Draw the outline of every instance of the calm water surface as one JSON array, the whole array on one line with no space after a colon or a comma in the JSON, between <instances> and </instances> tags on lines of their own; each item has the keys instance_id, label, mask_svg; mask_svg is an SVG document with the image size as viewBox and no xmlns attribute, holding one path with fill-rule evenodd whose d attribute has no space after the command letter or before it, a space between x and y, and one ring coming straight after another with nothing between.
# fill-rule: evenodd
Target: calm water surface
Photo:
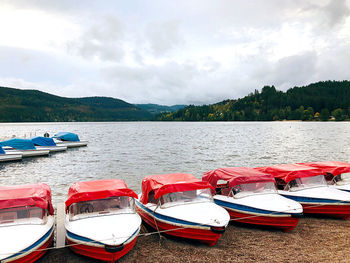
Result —
<instances>
[{"instance_id":1,"label":"calm water surface","mask_svg":"<svg viewBox=\"0 0 350 263\"><path fill-rule=\"evenodd\" d=\"M239 166L253 167L276 164L296 162L336 160L350 162L350 122L327 122L323 123L309 122L156 122L118 122L116 123L36 123L0 124L0 138L15 135L22 137L36 134L42 136L46 131L52 135L59 131L69 131L78 133L81 139L90 141L88 147L70 149L66 152L54 154L48 157L26 159L21 162L0 164L0 184L18 184L44 182L51 186L54 202L64 202L69 187L73 182L87 180L118 178L125 180L129 187L139 192L141 188L141 180L145 175L180 172L190 173L201 179L203 172L220 167Z\"/></svg>"}]
</instances>

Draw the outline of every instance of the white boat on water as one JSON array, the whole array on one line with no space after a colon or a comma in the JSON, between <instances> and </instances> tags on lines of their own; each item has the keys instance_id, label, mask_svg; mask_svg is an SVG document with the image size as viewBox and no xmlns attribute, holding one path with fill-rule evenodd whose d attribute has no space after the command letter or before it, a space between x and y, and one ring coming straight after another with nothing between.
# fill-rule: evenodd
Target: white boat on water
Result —
<instances>
[{"instance_id":1,"label":"white boat on water","mask_svg":"<svg viewBox=\"0 0 350 263\"><path fill-rule=\"evenodd\" d=\"M221 168L204 173L202 180L210 183L216 190L214 197L215 203L226 209L234 222L239 222L247 224L262 225L281 229L287 232L290 231L296 227L303 212L302 206L297 202L284 197L278 194L275 184L275 180L272 175L255 170L251 168L243 167L231 167L227 168Z\"/></svg>"},{"instance_id":2,"label":"white boat on water","mask_svg":"<svg viewBox=\"0 0 350 263\"><path fill-rule=\"evenodd\" d=\"M31 140L27 139L24 139L14 138L9 140L3 141L0 142L0 146L2 146L6 153L16 153L21 152L22 154L22 158L31 157L41 156L45 156L49 155L49 149L37 149Z\"/></svg>"},{"instance_id":3,"label":"white boat on water","mask_svg":"<svg viewBox=\"0 0 350 263\"><path fill-rule=\"evenodd\" d=\"M88 142L89 141L81 141L78 136L77 134L69 132L60 132L56 134L51 138L54 138L57 145L63 145L69 147L67 148L80 147L87 146Z\"/></svg>"},{"instance_id":4,"label":"white boat on water","mask_svg":"<svg viewBox=\"0 0 350 263\"><path fill-rule=\"evenodd\" d=\"M47 150L47 148L50 152L51 153L65 151L67 150L67 146L65 145L57 145L53 139L48 137L45 137L37 136L30 139L32 141L36 148L37 149L41 150L42 149Z\"/></svg>"},{"instance_id":5,"label":"white boat on water","mask_svg":"<svg viewBox=\"0 0 350 263\"><path fill-rule=\"evenodd\" d=\"M13 161L17 161L22 159L22 153L20 152L6 152L0 145L0 162L6 162Z\"/></svg>"},{"instance_id":6,"label":"white boat on water","mask_svg":"<svg viewBox=\"0 0 350 263\"><path fill-rule=\"evenodd\" d=\"M145 177L142 181L142 193L136 201L136 207L144 222L153 228L166 234L178 237L196 240L207 244L211 246L215 245L225 231L230 219L228 212L223 208L215 204L213 200L211 191L212 187L208 182L204 182L189 174L167 174L163 175L154 175Z\"/></svg>"},{"instance_id":7,"label":"white boat on water","mask_svg":"<svg viewBox=\"0 0 350 263\"><path fill-rule=\"evenodd\" d=\"M140 216L136 213L134 200L137 196L132 190L127 187L124 181L115 179L103 180L74 183L69 189L68 198L66 202L66 214L65 218L66 242L74 252L89 257L100 260L112 262L116 261L127 253L134 247L140 230L141 220Z\"/></svg>"},{"instance_id":8,"label":"white boat on water","mask_svg":"<svg viewBox=\"0 0 350 263\"><path fill-rule=\"evenodd\" d=\"M37 184L35 185L0 186L0 262L34 262L44 255L45 251L52 243L54 236L54 211L51 202L51 192L49 187L45 184Z\"/></svg>"},{"instance_id":9,"label":"white boat on water","mask_svg":"<svg viewBox=\"0 0 350 263\"><path fill-rule=\"evenodd\" d=\"M327 162L317 162L303 163L301 164L305 165L318 168L322 170L328 174L325 177L326 180L328 185L337 189L345 191L350 192L350 163L341 162L337 161L329 161Z\"/></svg>"},{"instance_id":10,"label":"white boat on water","mask_svg":"<svg viewBox=\"0 0 350 263\"><path fill-rule=\"evenodd\" d=\"M274 166L253 168L260 171L268 173L274 176L281 195L301 203L303 207L304 214L315 214L335 217L337 218L346 219L350 218L350 193L336 189L327 185L325 178L326 173L322 170L318 168L299 164L283 164Z\"/></svg>"}]
</instances>

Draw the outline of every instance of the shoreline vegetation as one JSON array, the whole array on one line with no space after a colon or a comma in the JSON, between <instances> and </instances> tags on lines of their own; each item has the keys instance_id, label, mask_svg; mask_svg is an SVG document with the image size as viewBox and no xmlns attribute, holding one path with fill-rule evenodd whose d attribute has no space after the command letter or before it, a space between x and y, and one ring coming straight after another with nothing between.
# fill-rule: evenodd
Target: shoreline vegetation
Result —
<instances>
[{"instance_id":1,"label":"shoreline vegetation","mask_svg":"<svg viewBox=\"0 0 350 263\"><path fill-rule=\"evenodd\" d=\"M276 90L275 86L264 86L261 91L256 90L243 98L235 99L228 99L214 104L197 106L193 105L182 105L166 106L154 104L139 104L133 105L122 100L108 97L64 98L36 90L24 90L0 87L0 122L94 122L117 121L350 121L350 81L324 81L311 84L307 86L290 88L285 92Z\"/></svg>"},{"instance_id":2,"label":"shoreline vegetation","mask_svg":"<svg viewBox=\"0 0 350 263\"><path fill-rule=\"evenodd\" d=\"M350 81L324 81L301 87L296 87L289 89L285 92L276 90L275 86L264 86L260 92L256 90L243 98L232 100L225 100L215 104L199 106L191 105L172 113L163 113L157 116L157 120L164 121L286 121L346 121L350 120Z\"/></svg>"}]
</instances>

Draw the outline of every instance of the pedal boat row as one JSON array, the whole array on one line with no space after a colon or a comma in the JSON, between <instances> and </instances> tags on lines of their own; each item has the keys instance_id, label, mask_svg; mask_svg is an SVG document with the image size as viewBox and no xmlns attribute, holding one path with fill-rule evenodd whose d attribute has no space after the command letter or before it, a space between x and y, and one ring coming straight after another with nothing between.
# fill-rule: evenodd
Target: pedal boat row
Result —
<instances>
[{"instance_id":1,"label":"pedal boat row","mask_svg":"<svg viewBox=\"0 0 350 263\"><path fill-rule=\"evenodd\" d=\"M223 168L206 172L201 181L190 174L172 174L147 176L142 181L142 193L137 196L122 180L113 179L75 183L70 187L66 204L65 226L66 232L66 243L77 253L104 261L115 261L130 251L135 244L140 230L141 220L155 230L168 235L200 241L211 246L215 244L224 232L230 220L248 224L264 225L290 231L295 227L303 213L318 214L346 219L350 217L350 193L337 189L333 186L327 185L325 178L333 172L340 178L340 174L349 172L350 164L335 162L326 162L327 167L332 165L332 170L327 171L314 167L315 164L290 164L255 168L239 167ZM42 184L32 186L0 187L0 262L32 262L45 252L37 248L46 248L50 244L53 218L50 190L47 185ZM34 192L28 192L30 188Z\"/></svg>"},{"instance_id":2,"label":"pedal boat row","mask_svg":"<svg viewBox=\"0 0 350 263\"><path fill-rule=\"evenodd\" d=\"M27 157L47 156L51 153L59 152L67 150L67 148L76 147L86 146L88 141L80 141L80 140L77 134L66 132L62 132L55 134L52 138L46 137L37 136L30 139L25 139L15 138L0 142L0 162L4 162L20 160Z\"/></svg>"}]
</instances>

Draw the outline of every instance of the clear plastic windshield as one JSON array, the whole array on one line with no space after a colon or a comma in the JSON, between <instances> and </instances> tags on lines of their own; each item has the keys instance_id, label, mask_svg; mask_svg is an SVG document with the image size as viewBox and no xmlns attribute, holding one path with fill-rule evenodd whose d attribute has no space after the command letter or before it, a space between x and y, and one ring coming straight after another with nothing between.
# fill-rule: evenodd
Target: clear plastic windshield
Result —
<instances>
[{"instance_id":1,"label":"clear plastic windshield","mask_svg":"<svg viewBox=\"0 0 350 263\"><path fill-rule=\"evenodd\" d=\"M259 182L255 183L241 184L233 187L230 194L229 195L236 197L234 198L239 198L251 195L262 194L266 194L277 193L277 191L274 182Z\"/></svg>"},{"instance_id":2,"label":"clear plastic windshield","mask_svg":"<svg viewBox=\"0 0 350 263\"><path fill-rule=\"evenodd\" d=\"M180 192L176 192L167 194L160 197L161 207L167 207L175 205L179 205L192 203L209 202L213 202L212 194L210 189L208 188L206 189L201 189L188 191Z\"/></svg>"},{"instance_id":3,"label":"clear plastic windshield","mask_svg":"<svg viewBox=\"0 0 350 263\"><path fill-rule=\"evenodd\" d=\"M325 181L324 175L317 175L319 176L314 176L308 177L298 178L289 182L286 189L285 190L295 191L309 188L313 188L318 187L327 186L326 179Z\"/></svg>"},{"instance_id":4,"label":"clear plastic windshield","mask_svg":"<svg viewBox=\"0 0 350 263\"><path fill-rule=\"evenodd\" d=\"M339 175L335 177L334 176L335 182L338 185L345 185L350 184L350 173L344 173Z\"/></svg>"},{"instance_id":5,"label":"clear plastic windshield","mask_svg":"<svg viewBox=\"0 0 350 263\"><path fill-rule=\"evenodd\" d=\"M23 224L45 224L47 221L47 211L41 208L32 206L27 206L29 207L21 207L5 209L0 209L0 226Z\"/></svg>"},{"instance_id":6,"label":"clear plastic windshield","mask_svg":"<svg viewBox=\"0 0 350 263\"><path fill-rule=\"evenodd\" d=\"M71 204L69 208L69 219L72 220L103 215L110 215L130 213L135 213L135 206L133 197L123 196L118 196L120 197L115 197L104 199L85 201Z\"/></svg>"}]
</instances>

